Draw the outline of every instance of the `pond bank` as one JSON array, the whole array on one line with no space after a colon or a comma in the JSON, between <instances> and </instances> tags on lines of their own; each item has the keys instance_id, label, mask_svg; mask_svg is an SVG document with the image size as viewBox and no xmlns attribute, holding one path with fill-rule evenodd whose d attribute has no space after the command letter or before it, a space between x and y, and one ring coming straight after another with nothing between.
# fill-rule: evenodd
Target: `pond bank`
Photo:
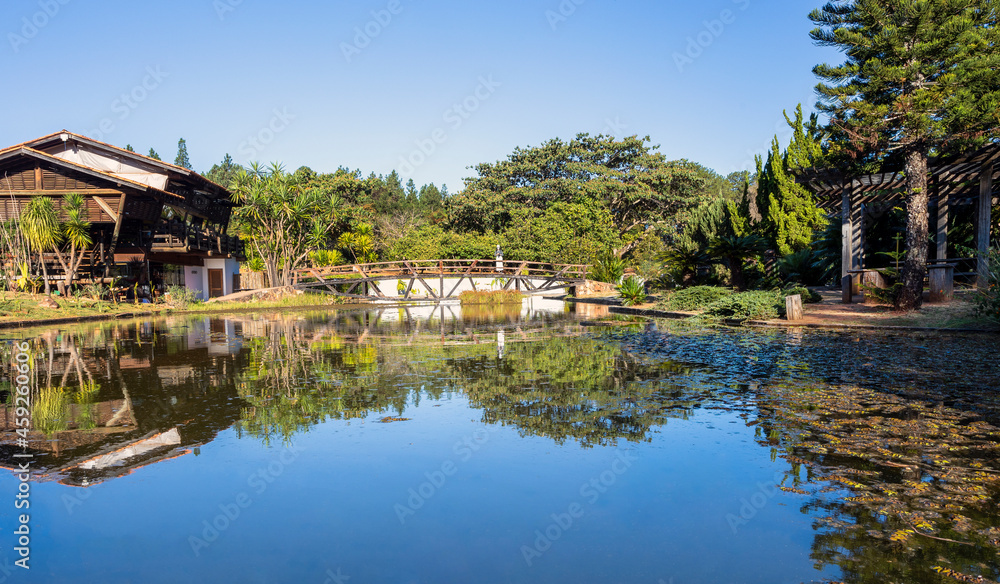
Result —
<instances>
[{"instance_id":1,"label":"pond bank","mask_svg":"<svg viewBox=\"0 0 1000 584\"><path fill-rule=\"evenodd\" d=\"M722 320L722 324L729 326L744 326L847 330L888 330L904 332L943 332L1000 334L1000 328L974 316L971 303L960 299L941 304L925 304L921 311L906 313L897 313L884 306L869 305L864 303L842 304L838 292L820 291L823 301L804 305L804 319L800 321L772 320ZM653 303L632 307L621 306L619 298L610 297L592 298L562 298L565 302L607 306L610 313L643 317L681 320L697 316L695 312L662 311Z\"/></svg>"}]
</instances>

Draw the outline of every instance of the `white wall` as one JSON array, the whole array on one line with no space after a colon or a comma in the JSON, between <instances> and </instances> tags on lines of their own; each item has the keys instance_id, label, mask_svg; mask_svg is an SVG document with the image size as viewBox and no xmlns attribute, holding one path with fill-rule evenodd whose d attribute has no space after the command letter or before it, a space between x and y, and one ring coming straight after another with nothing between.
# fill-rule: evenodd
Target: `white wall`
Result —
<instances>
[{"instance_id":1,"label":"white wall","mask_svg":"<svg viewBox=\"0 0 1000 584\"><path fill-rule=\"evenodd\" d=\"M233 293L233 276L240 273L239 269L240 265L238 261L233 259L229 259L209 258L204 261L205 265L203 270L201 291L203 291L203 299L207 300L209 292L208 269L219 269L223 270L223 295L228 295Z\"/></svg>"},{"instance_id":2,"label":"white wall","mask_svg":"<svg viewBox=\"0 0 1000 584\"><path fill-rule=\"evenodd\" d=\"M185 287L198 293L201 300L207 300L207 274L204 267L200 266L184 266L184 279Z\"/></svg>"}]
</instances>

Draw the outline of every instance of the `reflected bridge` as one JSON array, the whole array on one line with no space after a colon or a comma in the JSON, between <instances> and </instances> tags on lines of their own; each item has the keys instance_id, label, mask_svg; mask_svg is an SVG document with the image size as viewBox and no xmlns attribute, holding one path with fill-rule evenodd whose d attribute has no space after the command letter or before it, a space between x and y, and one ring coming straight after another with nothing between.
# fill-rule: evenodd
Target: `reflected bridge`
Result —
<instances>
[{"instance_id":1,"label":"reflected bridge","mask_svg":"<svg viewBox=\"0 0 1000 584\"><path fill-rule=\"evenodd\" d=\"M295 272L293 288L353 298L413 299L417 298L439 300L454 298L463 291L516 290L530 295L560 291L575 287L586 280L588 264L555 264L535 262L483 260L410 260L301 269Z\"/></svg>"}]
</instances>

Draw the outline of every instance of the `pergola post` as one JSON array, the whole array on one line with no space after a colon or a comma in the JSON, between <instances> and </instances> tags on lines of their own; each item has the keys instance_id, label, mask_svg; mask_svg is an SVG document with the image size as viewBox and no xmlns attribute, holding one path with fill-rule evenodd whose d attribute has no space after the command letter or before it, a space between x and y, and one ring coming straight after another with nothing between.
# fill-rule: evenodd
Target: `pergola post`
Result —
<instances>
[{"instance_id":1,"label":"pergola post","mask_svg":"<svg viewBox=\"0 0 1000 584\"><path fill-rule=\"evenodd\" d=\"M842 278L849 276L849 272L852 268L854 253L853 246L854 240L852 214L852 206L851 187L849 183L843 187L842 198Z\"/></svg>"},{"instance_id":2,"label":"pergola post","mask_svg":"<svg viewBox=\"0 0 1000 584\"><path fill-rule=\"evenodd\" d=\"M937 199L937 219L936 242L936 252L935 259L939 261L947 260L949 209L950 202L947 192L941 196L940 182L937 176L933 176L933 187L934 193Z\"/></svg>"},{"instance_id":3,"label":"pergola post","mask_svg":"<svg viewBox=\"0 0 1000 584\"><path fill-rule=\"evenodd\" d=\"M980 177L980 188L977 213L977 221L976 238L978 255L977 268L977 287L982 289L988 286L988 255L991 236L992 188L993 163L989 163L983 166Z\"/></svg>"}]
</instances>

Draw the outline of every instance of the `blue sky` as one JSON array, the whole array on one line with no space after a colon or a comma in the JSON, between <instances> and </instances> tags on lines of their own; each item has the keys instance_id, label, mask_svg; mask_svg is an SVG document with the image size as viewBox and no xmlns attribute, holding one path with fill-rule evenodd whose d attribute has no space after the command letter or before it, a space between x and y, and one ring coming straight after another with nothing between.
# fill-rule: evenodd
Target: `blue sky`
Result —
<instances>
[{"instance_id":1,"label":"blue sky","mask_svg":"<svg viewBox=\"0 0 1000 584\"><path fill-rule=\"evenodd\" d=\"M239 163L280 161L292 170L304 164L325 173L342 166L383 175L395 169L418 184L445 183L456 193L475 164L502 159L516 147L535 146L553 137L570 138L581 132L649 136L667 157L692 159L723 174L753 166L753 153L765 151L776 131L787 142L781 111L802 102L809 112L815 102L812 68L818 62L840 62L840 54L811 44L808 14L820 1L706 0L702 2L586 0L509 0L502 2L383 0L346 1L178 0L164 1L5 0L2 6L5 122L0 129L0 145L11 145L64 128L146 153L150 147L172 162L180 136L186 139L194 169L204 172L229 152Z\"/></svg>"}]
</instances>

